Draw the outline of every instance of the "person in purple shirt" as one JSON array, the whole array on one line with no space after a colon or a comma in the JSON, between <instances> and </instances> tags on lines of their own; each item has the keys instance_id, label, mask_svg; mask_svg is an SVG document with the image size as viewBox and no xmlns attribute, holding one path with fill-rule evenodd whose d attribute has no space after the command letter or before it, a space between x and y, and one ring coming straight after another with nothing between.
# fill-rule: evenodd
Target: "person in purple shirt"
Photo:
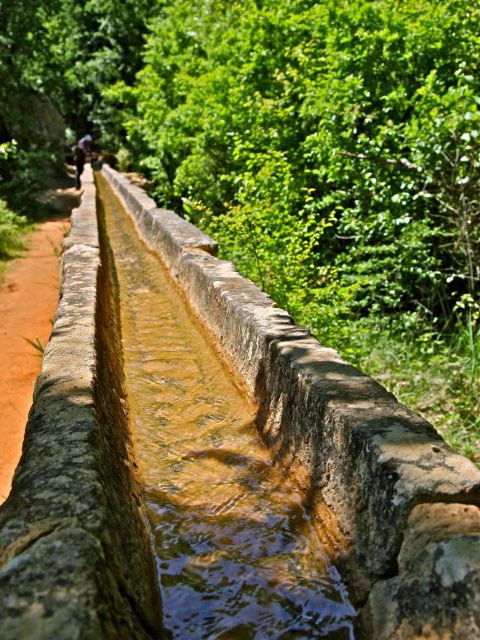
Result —
<instances>
[{"instance_id":1,"label":"person in purple shirt","mask_svg":"<svg viewBox=\"0 0 480 640\"><path fill-rule=\"evenodd\" d=\"M78 141L78 147L83 150L86 156L89 156L91 153L90 143L92 142L92 137L88 134L87 134Z\"/></svg>"}]
</instances>

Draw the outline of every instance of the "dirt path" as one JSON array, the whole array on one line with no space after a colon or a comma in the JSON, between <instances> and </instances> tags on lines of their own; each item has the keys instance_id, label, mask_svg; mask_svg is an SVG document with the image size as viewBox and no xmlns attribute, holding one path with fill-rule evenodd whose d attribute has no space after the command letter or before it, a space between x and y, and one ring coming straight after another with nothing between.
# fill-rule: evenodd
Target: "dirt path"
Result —
<instances>
[{"instance_id":1,"label":"dirt path","mask_svg":"<svg viewBox=\"0 0 480 640\"><path fill-rule=\"evenodd\" d=\"M0 379L0 504L5 500L10 490L13 474L20 458L25 426L32 399L33 386L41 367L41 353L30 344L28 340L45 346L51 333L52 321L58 301L58 247L69 227L68 216L76 200L76 193L73 189L59 190L52 197L53 208L60 212L53 219L41 223L30 237L28 251L10 266L0 286L0 352L1 356Z\"/></svg>"}]
</instances>

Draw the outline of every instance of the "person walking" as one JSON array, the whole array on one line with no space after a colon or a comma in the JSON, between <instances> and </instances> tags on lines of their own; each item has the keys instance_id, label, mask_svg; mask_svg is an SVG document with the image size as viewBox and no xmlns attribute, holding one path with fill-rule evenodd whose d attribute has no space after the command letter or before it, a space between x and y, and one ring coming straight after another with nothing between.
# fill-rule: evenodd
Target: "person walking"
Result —
<instances>
[{"instance_id":1,"label":"person walking","mask_svg":"<svg viewBox=\"0 0 480 640\"><path fill-rule=\"evenodd\" d=\"M91 147L92 137L88 134L87 134L78 141L78 145L84 152L87 157L91 155Z\"/></svg>"},{"instance_id":2,"label":"person walking","mask_svg":"<svg viewBox=\"0 0 480 640\"><path fill-rule=\"evenodd\" d=\"M78 143L75 148L74 155L75 177L75 188L80 190L81 186L81 181L80 177L83 173L84 167L86 160L86 155L84 149Z\"/></svg>"}]
</instances>

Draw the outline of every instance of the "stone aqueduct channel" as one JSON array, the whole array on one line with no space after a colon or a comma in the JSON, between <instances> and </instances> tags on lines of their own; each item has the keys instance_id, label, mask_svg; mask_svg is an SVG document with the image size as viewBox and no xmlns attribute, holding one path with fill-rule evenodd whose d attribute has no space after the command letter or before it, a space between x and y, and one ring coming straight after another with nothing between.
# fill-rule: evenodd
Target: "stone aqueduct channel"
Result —
<instances>
[{"instance_id":1,"label":"stone aqueduct channel","mask_svg":"<svg viewBox=\"0 0 480 640\"><path fill-rule=\"evenodd\" d=\"M29 417L22 454L8 499L0 510L0 636L1 640L182 638L469 638L480 638L480 472L470 461L451 450L430 425L402 405L380 385L324 347L267 296L216 255L216 243L173 212L161 209L140 189L107 166L95 178L86 167L81 206L72 213L72 231L63 244L60 300Z\"/></svg>"}]
</instances>

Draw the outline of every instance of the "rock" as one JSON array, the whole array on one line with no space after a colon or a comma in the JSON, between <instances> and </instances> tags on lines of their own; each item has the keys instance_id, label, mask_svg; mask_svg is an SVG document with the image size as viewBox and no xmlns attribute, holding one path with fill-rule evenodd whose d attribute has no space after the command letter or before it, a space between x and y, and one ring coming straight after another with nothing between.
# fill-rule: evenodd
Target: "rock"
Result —
<instances>
[{"instance_id":1,"label":"rock","mask_svg":"<svg viewBox=\"0 0 480 640\"><path fill-rule=\"evenodd\" d=\"M13 95L0 105L0 117L10 138L16 139L23 145L35 145L41 148L48 148L63 152L65 147L65 122L50 98L26 87L23 91L22 99L20 101L17 95Z\"/></svg>"},{"instance_id":2,"label":"rock","mask_svg":"<svg viewBox=\"0 0 480 640\"><path fill-rule=\"evenodd\" d=\"M398 576L377 582L371 591L366 604L361 611L360 622L365 637L380 640L422 638L451 638L457 640L469 640L480 637L480 509L472 505L439 503L419 505L413 509L398 559Z\"/></svg>"}]
</instances>

